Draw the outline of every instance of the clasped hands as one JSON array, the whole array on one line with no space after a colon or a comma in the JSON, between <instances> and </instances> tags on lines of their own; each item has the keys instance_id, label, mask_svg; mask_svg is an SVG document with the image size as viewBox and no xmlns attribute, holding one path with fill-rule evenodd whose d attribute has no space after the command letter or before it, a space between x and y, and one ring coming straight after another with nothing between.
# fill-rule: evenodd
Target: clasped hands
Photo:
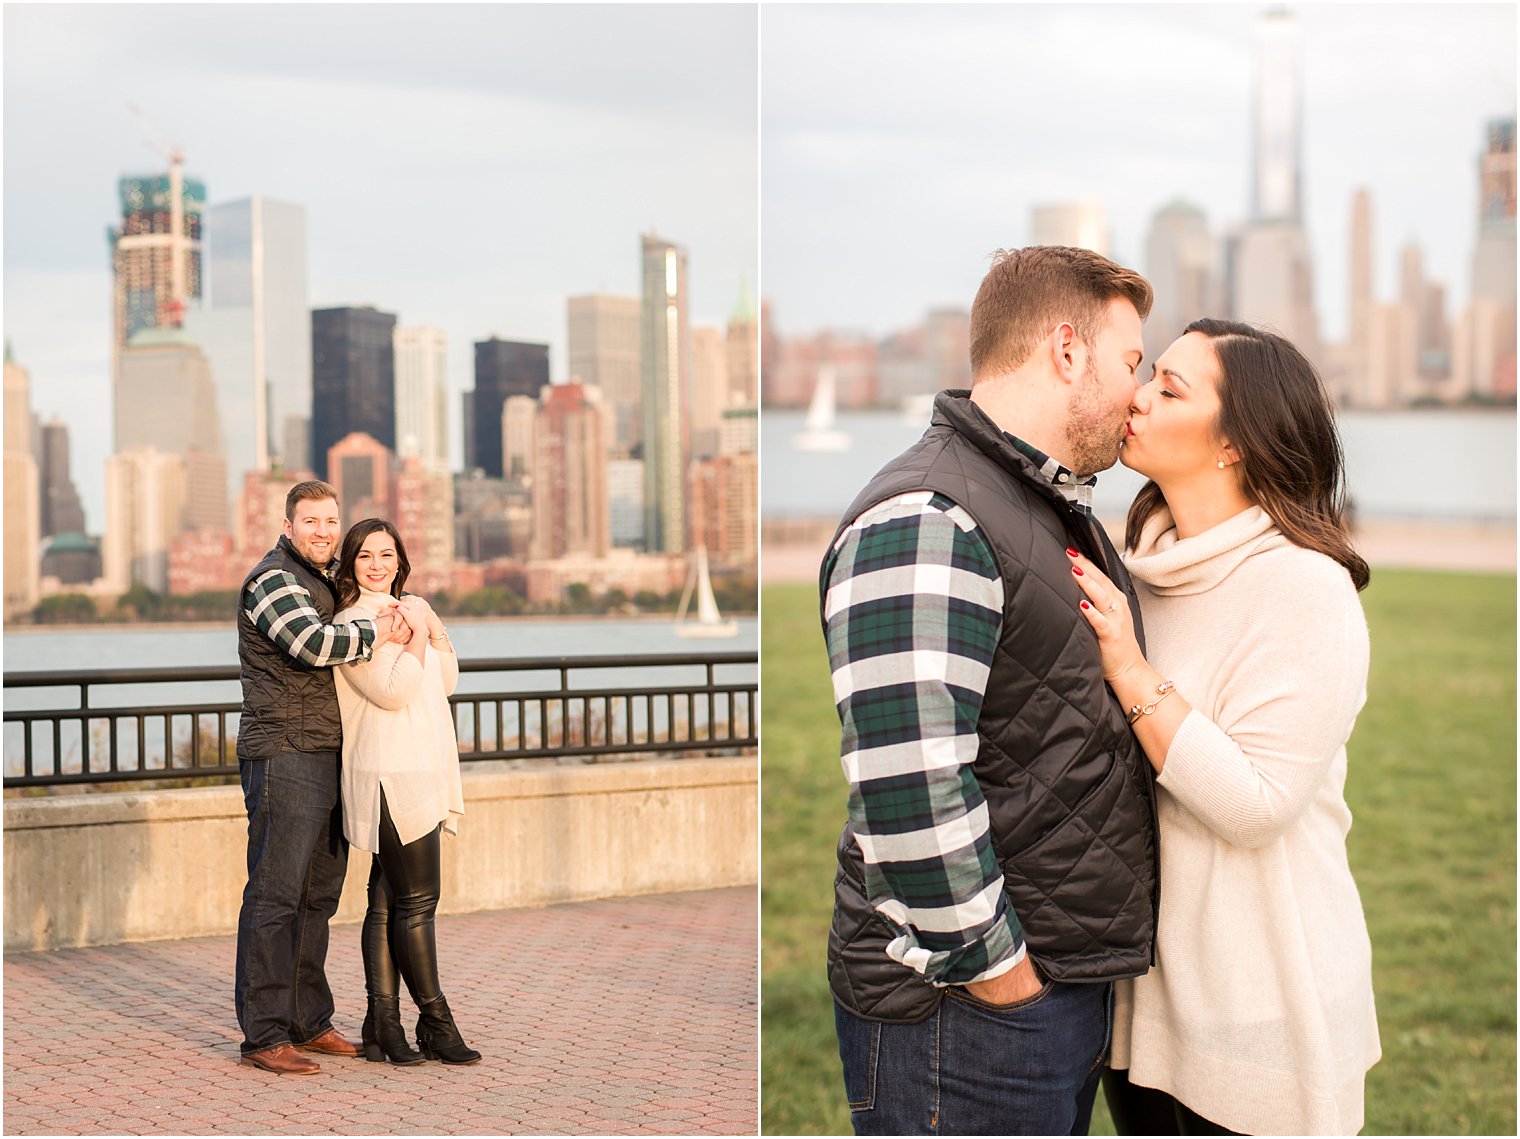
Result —
<instances>
[{"instance_id":1,"label":"clasped hands","mask_svg":"<svg viewBox=\"0 0 1520 1139\"><path fill-rule=\"evenodd\" d=\"M430 638L443 634L443 624L426 600L416 595L407 595L387 607L376 615L377 645L392 642L402 645L409 644L413 636L419 634Z\"/></svg>"}]
</instances>

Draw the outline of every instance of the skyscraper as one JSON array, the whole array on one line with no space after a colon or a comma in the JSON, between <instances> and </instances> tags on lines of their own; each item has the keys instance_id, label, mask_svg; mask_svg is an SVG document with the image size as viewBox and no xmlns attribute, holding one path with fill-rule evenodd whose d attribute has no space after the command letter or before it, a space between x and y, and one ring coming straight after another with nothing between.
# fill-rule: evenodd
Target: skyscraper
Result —
<instances>
[{"instance_id":1,"label":"skyscraper","mask_svg":"<svg viewBox=\"0 0 1520 1139\"><path fill-rule=\"evenodd\" d=\"M926 313L924 323L924 358L931 392L947 389L969 389L971 385L970 354L970 314L968 310L956 308L935 308Z\"/></svg>"},{"instance_id":2,"label":"skyscraper","mask_svg":"<svg viewBox=\"0 0 1520 1139\"><path fill-rule=\"evenodd\" d=\"M241 489L235 500L234 539L238 562L247 567L255 564L279 537L284 519L286 493L296 483L317 477L311 470L287 468L279 473L264 471L248 471L243 473Z\"/></svg>"},{"instance_id":3,"label":"skyscraper","mask_svg":"<svg viewBox=\"0 0 1520 1139\"><path fill-rule=\"evenodd\" d=\"M202 307L187 313L184 328L205 352L214 378L227 458L229 494L236 494L246 470L269 470L274 463L303 468L309 461L309 426L312 407L312 337L308 290L306 217L304 207L260 195L211 206L205 213L206 293Z\"/></svg>"},{"instance_id":4,"label":"skyscraper","mask_svg":"<svg viewBox=\"0 0 1520 1139\"><path fill-rule=\"evenodd\" d=\"M642 548L645 518L643 501L644 489L644 464L642 459L610 459L607 465L607 480L611 543L616 547Z\"/></svg>"},{"instance_id":5,"label":"skyscraper","mask_svg":"<svg viewBox=\"0 0 1520 1139\"><path fill-rule=\"evenodd\" d=\"M64 534L84 534L86 529L81 500L71 477L69 436L66 424L59 419L52 419L41 426L41 453L39 467L40 480L41 536L48 537Z\"/></svg>"},{"instance_id":6,"label":"skyscraper","mask_svg":"<svg viewBox=\"0 0 1520 1139\"><path fill-rule=\"evenodd\" d=\"M118 388L123 397L116 406L115 433L118 451L151 446L168 453L182 454L194 446L220 453L222 436L210 366L206 356L184 331L176 329L150 329L133 335L122 355Z\"/></svg>"},{"instance_id":7,"label":"skyscraper","mask_svg":"<svg viewBox=\"0 0 1520 1139\"><path fill-rule=\"evenodd\" d=\"M189 464L190 480L180 524L189 529L228 529L228 498L222 430L210 368L205 355L183 330L172 328L153 328L134 333L120 356L115 435L118 454L147 448Z\"/></svg>"},{"instance_id":8,"label":"skyscraper","mask_svg":"<svg viewBox=\"0 0 1520 1139\"><path fill-rule=\"evenodd\" d=\"M1162 207L1153 215L1146 239L1146 275L1155 290L1155 302L1144 328L1145 358L1152 363L1182 332L1188 323L1201 316L1222 311L1219 246L1209 232L1204 212L1193 204L1177 198Z\"/></svg>"},{"instance_id":9,"label":"skyscraper","mask_svg":"<svg viewBox=\"0 0 1520 1139\"><path fill-rule=\"evenodd\" d=\"M1416 315L1417 374L1422 383L1419 395L1439 397L1446 394L1444 381L1449 378L1449 335L1446 322L1444 288L1425 278L1422 251L1415 242L1406 243L1401 255L1400 301Z\"/></svg>"},{"instance_id":10,"label":"skyscraper","mask_svg":"<svg viewBox=\"0 0 1520 1139\"><path fill-rule=\"evenodd\" d=\"M324 466L327 481L337 489L343 523L346 528L363 519L371 517L393 518L392 487L392 458L390 449L365 432L353 432L343 437L330 448Z\"/></svg>"},{"instance_id":11,"label":"skyscraper","mask_svg":"<svg viewBox=\"0 0 1520 1139\"><path fill-rule=\"evenodd\" d=\"M175 537L183 531L186 480L185 456L166 453L150 446L119 451L107 459L106 483L107 519L103 548L104 576L111 590L122 593L135 584L142 584L156 593L168 592L169 551Z\"/></svg>"},{"instance_id":12,"label":"skyscraper","mask_svg":"<svg viewBox=\"0 0 1520 1139\"><path fill-rule=\"evenodd\" d=\"M693 463L691 469L691 494L694 541L705 547L714 565L753 571L758 551L758 457L753 453L723 455Z\"/></svg>"},{"instance_id":13,"label":"skyscraper","mask_svg":"<svg viewBox=\"0 0 1520 1139\"><path fill-rule=\"evenodd\" d=\"M1032 206L1031 212L1031 244L1070 246L1088 249L1105 256L1109 254L1109 237L1106 206L1097 202L1067 202Z\"/></svg>"},{"instance_id":14,"label":"skyscraper","mask_svg":"<svg viewBox=\"0 0 1520 1139\"><path fill-rule=\"evenodd\" d=\"M311 433L312 465L318 471L327 470L328 449L350 433L364 432L390 450L395 448L395 374L393 332L396 315L365 306L320 309L311 311L313 392Z\"/></svg>"},{"instance_id":15,"label":"skyscraper","mask_svg":"<svg viewBox=\"0 0 1520 1139\"><path fill-rule=\"evenodd\" d=\"M7 614L35 606L38 597L40 561L40 510L38 465L33 451L29 394L30 379L26 370L14 362L7 341L4 362L4 438L3 461L4 510L3 534L4 610Z\"/></svg>"},{"instance_id":16,"label":"skyscraper","mask_svg":"<svg viewBox=\"0 0 1520 1139\"><path fill-rule=\"evenodd\" d=\"M531 482L536 454L534 437L539 409L539 399L527 396L510 396L503 402L502 419L503 448L502 452L503 478L519 482Z\"/></svg>"},{"instance_id":17,"label":"skyscraper","mask_svg":"<svg viewBox=\"0 0 1520 1139\"><path fill-rule=\"evenodd\" d=\"M728 403L727 343L724 332L716 327L698 326L691 330L692 357L691 382L691 399L688 412L688 428L691 459L706 458L718 453L720 415Z\"/></svg>"},{"instance_id":18,"label":"skyscraper","mask_svg":"<svg viewBox=\"0 0 1520 1139\"><path fill-rule=\"evenodd\" d=\"M640 446L643 436L640 354L640 298L608 294L590 294L567 298L567 341L570 376L600 389L613 418L614 434L608 445L624 454Z\"/></svg>"},{"instance_id":19,"label":"skyscraper","mask_svg":"<svg viewBox=\"0 0 1520 1139\"><path fill-rule=\"evenodd\" d=\"M726 332L728 385L729 393L728 406L759 406L759 328L753 299L746 279L742 279L739 296L729 319Z\"/></svg>"},{"instance_id":20,"label":"skyscraper","mask_svg":"<svg viewBox=\"0 0 1520 1139\"><path fill-rule=\"evenodd\" d=\"M446 467L433 467L419 457L407 456L392 477L392 517L407 546L413 571L408 588L425 597L449 587L455 552L454 538L455 516L453 478Z\"/></svg>"},{"instance_id":21,"label":"skyscraper","mask_svg":"<svg viewBox=\"0 0 1520 1139\"><path fill-rule=\"evenodd\" d=\"M1349 304L1349 326L1343 373L1333 385L1338 389L1334 393L1341 403L1351 406L1367 406L1370 401L1369 369L1372 352L1372 326L1375 301L1373 286L1374 275L1372 198L1368 187L1358 187L1353 194L1350 221Z\"/></svg>"},{"instance_id":22,"label":"skyscraper","mask_svg":"<svg viewBox=\"0 0 1520 1139\"><path fill-rule=\"evenodd\" d=\"M1271 9L1258 18L1255 31L1253 115L1252 220L1259 221L1301 220L1301 186L1300 182L1302 77L1302 32L1296 16L1284 9Z\"/></svg>"},{"instance_id":23,"label":"skyscraper","mask_svg":"<svg viewBox=\"0 0 1520 1139\"><path fill-rule=\"evenodd\" d=\"M1317 318L1313 303L1313 270L1310 247L1301 222L1301 94L1303 85L1300 28L1295 16L1280 8L1266 12L1256 24L1253 100L1253 127L1251 220L1235 238L1229 262L1229 292L1232 316L1239 320L1266 325L1287 337L1309 360L1320 364L1322 355Z\"/></svg>"},{"instance_id":24,"label":"skyscraper","mask_svg":"<svg viewBox=\"0 0 1520 1139\"><path fill-rule=\"evenodd\" d=\"M490 339L474 343L474 390L465 393L465 469L480 468L490 478L503 478L502 410L507 397L518 395L538 398L542 388L549 385L549 348L547 344L503 340L493 335Z\"/></svg>"},{"instance_id":25,"label":"skyscraper","mask_svg":"<svg viewBox=\"0 0 1520 1139\"><path fill-rule=\"evenodd\" d=\"M690 401L691 348L687 312L687 256L681 248L652 234L642 235L641 358L644 426L643 449L645 484L645 543L647 552L681 552L686 548L685 463L688 451L687 412Z\"/></svg>"},{"instance_id":26,"label":"skyscraper","mask_svg":"<svg viewBox=\"0 0 1520 1139\"><path fill-rule=\"evenodd\" d=\"M1235 319L1269 327L1287 337L1310 361L1319 363L1320 347L1317 316L1313 304L1313 271L1309 245L1302 227L1295 221L1256 222L1245 227L1238 237L1233 260L1232 313Z\"/></svg>"},{"instance_id":27,"label":"skyscraper","mask_svg":"<svg viewBox=\"0 0 1520 1139\"><path fill-rule=\"evenodd\" d=\"M1471 304L1459 332L1466 392L1479 398L1513 398L1516 391L1516 179L1515 118L1496 119L1487 123L1485 148L1479 161L1479 193L1478 230L1472 263Z\"/></svg>"},{"instance_id":28,"label":"skyscraper","mask_svg":"<svg viewBox=\"0 0 1520 1139\"><path fill-rule=\"evenodd\" d=\"M1474 254L1473 285L1475 294L1496 299L1515 298L1516 196L1516 120L1509 118L1492 120L1486 126L1486 146L1480 158L1479 181L1479 222L1478 243Z\"/></svg>"},{"instance_id":29,"label":"skyscraper","mask_svg":"<svg viewBox=\"0 0 1520 1139\"><path fill-rule=\"evenodd\" d=\"M533 503L534 521L532 556L536 559L554 559L575 553L605 558L610 547L610 520L607 492L606 414L599 405L600 393L594 388L574 382L545 388L534 431Z\"/></svg>"},{"instance_id":30,"label":"skyscraper","mask_svg":"<svg viewBox=\"0 0 1520 1139\"><path fill-rule=\"evenodd\" d=\"M447 412L447 337L441 328L419 325L395 327L394 334L396 389L396 437L398 454L403 457L416 457L431 470L448 471Z\"/></svg>"},{"instance_id":31,"label":"skyscraper","mask_svg":"<svg viewBox=\"0 0 1520 1139\"><path fill-rule=\"evenodd\" d=\"M113 266L113 378L123 349L132 335L145 329L180 326L187 309L198 303L201 296L201 251L202 213L206 199L204 183L184 178L177 158L166 175L124 177L117 182L122 221L109 232Z\"/></svg>"}]
</instances>

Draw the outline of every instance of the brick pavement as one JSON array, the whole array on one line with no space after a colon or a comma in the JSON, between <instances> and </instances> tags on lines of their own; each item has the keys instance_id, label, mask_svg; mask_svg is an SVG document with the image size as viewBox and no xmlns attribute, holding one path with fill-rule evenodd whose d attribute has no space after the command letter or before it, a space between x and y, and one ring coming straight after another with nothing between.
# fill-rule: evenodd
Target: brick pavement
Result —
<instances>
[{"instance_id":1,"label":"brick pavement","mask_svg":"<svg viewBox=\"0 0 1520 1139\"><path fill-rule=\"evenodd\" d=\"M4 966L4 1132L12 1134L755 1134L758 1126L757 890L738 888L439 917L438 940L443 987L467 1042L485 1054L480 1065L399 1067L322 1056L317 1076L278 1076L236 1064L240 1038L231 1003L235 940L231 936L6 955ZM337 999L336 1027L356 1039L364 1011L359 925L333 926L327 973Z\"/></svg>"}]
</instances>

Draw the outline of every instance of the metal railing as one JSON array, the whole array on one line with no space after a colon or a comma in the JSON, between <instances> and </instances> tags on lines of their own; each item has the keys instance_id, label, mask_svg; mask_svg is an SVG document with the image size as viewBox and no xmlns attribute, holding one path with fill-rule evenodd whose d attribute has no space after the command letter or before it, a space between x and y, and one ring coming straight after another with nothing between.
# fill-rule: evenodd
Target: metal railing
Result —
<instances>
[{"instance_id":1,"label":"metal railing","mask_svg":"<svg viewBox=\"0 0 1520 1139\"><path fill-rule=\"evenodd\" d=\"M758 656L753 651L689 655L593 656L460 661L461 682L451 700L462 761L750 750L757 746ZM5 672L4 787L9 788L237 776L236 729L241 703L237 688L239 669L235 666ZM219 700L194 691L190 697L145 699L142 690L165 686L216 686L225 693ZM43 698L49 688L71 695Z\"/></svg>"}]
</instances>

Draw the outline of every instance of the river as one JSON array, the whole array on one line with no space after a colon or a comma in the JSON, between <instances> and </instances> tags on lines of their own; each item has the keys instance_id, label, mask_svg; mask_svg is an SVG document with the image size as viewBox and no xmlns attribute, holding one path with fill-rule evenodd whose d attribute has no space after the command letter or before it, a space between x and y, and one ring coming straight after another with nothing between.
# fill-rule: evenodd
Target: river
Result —
<instances>
[{"instance_id":1,"label":"river","mask_svg":"<svg viewBox=\"0 0 1520 1139\"><path fill-rule=\"evenodd\" d=\"M1391 412L1346 411L1338 415L1346 458L1348 487L1358 517L1367 519L1513 522L1516 514L1516 416L1513 409L1423 409ZM851 446L843 452L803 452L792 447L792 436L802 427L803 411L767 409L763 414L761 510L766 519L837 517L878 469L919 437L927 423L896 411L841 412L834 425L850 436ZM1094 506L1103 517L1122 517L1144 479L1118 465L1098 478Z\"/></svg>"}]
</instances>

